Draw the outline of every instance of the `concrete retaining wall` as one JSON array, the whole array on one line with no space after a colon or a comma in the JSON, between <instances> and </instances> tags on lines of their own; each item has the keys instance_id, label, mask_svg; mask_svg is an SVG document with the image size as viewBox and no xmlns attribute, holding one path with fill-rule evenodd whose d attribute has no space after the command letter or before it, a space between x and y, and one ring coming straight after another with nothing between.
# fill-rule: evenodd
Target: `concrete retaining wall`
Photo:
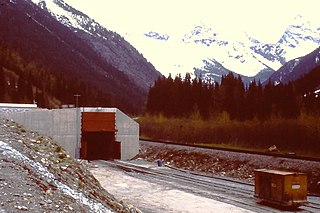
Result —
<instances>
[{"instance_id":1,"label":"concrete retaining wall","mask_svg":"<svg viewBox=\"0 0 320 213\"><path fill-rule=\"evenodd\" d=\"M136 156L139 152L139 124L130 118L125 114L119 110L117 110L116 113L116 130L117 128L116 137L116 141L117 141L121 142L121 159L126 158L126 159L130 159Z\"/></svg>"},{"instance_id":2,"label":"concrete retaining wall","mask_svg":"<svg viewBox=\"0 0 320 213\"><path fill-rule=\"evenodd\" d=\"M22 125L29 130L36 131L47 136L51 137L68 151L70 155L75 158L79 158L80 148L80 116L79 109L58 109L54 110L40 109L34 109L28 111L22 112L18 112L1 114L1 116L12 120Z\"/></svg>"}]
</instances>

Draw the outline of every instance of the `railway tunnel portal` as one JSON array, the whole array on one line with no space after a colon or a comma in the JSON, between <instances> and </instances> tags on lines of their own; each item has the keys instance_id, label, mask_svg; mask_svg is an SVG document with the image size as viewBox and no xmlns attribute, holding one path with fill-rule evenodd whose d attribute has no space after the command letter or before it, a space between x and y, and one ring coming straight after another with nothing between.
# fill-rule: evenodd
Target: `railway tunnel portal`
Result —
<instances>
[{"instance_id":1,"label":"railway tunnel portal","mask_svg":"<svg viewBox=\"0 0 320 213\"><path fill-rule=\"evenodd\" d=\"M29 130L38 132L51 137L60 145L68 151L72 157L90 160L96 160L100 159L109 160L116 159L127 160L132 158L138 154L139 150L139 124L132 119L117 108L72 108L47 110L49 109L32 108L16 110L20 105L15 105L9 110L1 110L0 117L6 118L14 121L22 125Z\"/></svg>"}]
</instances>

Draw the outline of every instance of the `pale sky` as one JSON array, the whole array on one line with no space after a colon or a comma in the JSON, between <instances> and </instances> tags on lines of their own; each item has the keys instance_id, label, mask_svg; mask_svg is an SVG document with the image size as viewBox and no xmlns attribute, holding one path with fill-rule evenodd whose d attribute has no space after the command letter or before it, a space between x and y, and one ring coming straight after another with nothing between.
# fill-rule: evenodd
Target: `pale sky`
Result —
<instances>
[{"instance_id":1,"label":"pale sky","mask_svg":"<svg viewBox=\"0 0 320 213\"><path fill-rule=\"evenodd\" d=\"M183 33L190 32L195 25L201 23L208 25L219 32L223 32L232 36L236 36L239 32L246 31L251 35L265 41L273 41L279 39L290 21L297 15L302 15L312 20L320 20L319 10L320 4L320 0L219 0L139 0L64 0L76 8L87 12L89 16L105 26L108 29L113 30L121 34L128 33L130 34L143 33L153 30L163 33L167 33L173 36L179 36Z\"/></svg>"}]
</instances>

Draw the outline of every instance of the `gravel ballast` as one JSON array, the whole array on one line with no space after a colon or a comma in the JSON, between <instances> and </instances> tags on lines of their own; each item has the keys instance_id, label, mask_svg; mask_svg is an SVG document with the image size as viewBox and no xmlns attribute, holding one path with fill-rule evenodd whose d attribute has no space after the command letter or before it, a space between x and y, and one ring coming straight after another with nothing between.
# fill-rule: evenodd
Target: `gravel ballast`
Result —
<instances>
[{"instance_id":1,"label":"gravel ballast","mask_svg":"<svg viewBox=\"0 0 320 213\"><path fill-rule=\"evenodd\" d=\"M278 170L299 172L306 173L308 178L308 189L310 193L320 194L320 163L316 161L309 161L269 156L262 155L248 154L236 152L224 151L209 149L188 147L183 145L179 146L166 144L145 142L141 141L140 144L140 153L136 158L142 158L148 161L153 161L162 160L163 163L174 167L202 173L209 175L213 175L224 176L239 179L253 183L254 181L254 169L274 169Z\"/></svg>"}]
</instances>

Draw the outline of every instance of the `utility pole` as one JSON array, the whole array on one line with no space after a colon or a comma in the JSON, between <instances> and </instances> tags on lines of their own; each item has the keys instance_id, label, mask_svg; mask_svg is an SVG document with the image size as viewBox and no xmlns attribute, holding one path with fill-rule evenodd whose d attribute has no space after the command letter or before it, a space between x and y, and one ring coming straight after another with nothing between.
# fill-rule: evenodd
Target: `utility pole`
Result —
<instances>
[{"instance_id":1,"label":"utility pole","mask_svg":"<svg viewBox=\"0 0 320 213\"><path fill-rule=\"evenodd\" d=\"M76 103L75 107L78 108L79 101L79 97L82 95L78 94L75 94L74 96L76 99Z\"/></svg>"},{"instance_id":2,"label":"utility pole","mask_svg":"<svg viewBox=\"0 0 320 213\"><path fill-rule=\"evenodd\" d=\"M80 140L80 130L81 126L80 121L80 108L78 108L79 104L79 97L82 95L78 94L74 94L74 96L76 99L76 106L75 104L76 110L76 140L78 149L76 153L76 158L80 158L80 151L81 147Z\"/></svg>"}]
</instances>

